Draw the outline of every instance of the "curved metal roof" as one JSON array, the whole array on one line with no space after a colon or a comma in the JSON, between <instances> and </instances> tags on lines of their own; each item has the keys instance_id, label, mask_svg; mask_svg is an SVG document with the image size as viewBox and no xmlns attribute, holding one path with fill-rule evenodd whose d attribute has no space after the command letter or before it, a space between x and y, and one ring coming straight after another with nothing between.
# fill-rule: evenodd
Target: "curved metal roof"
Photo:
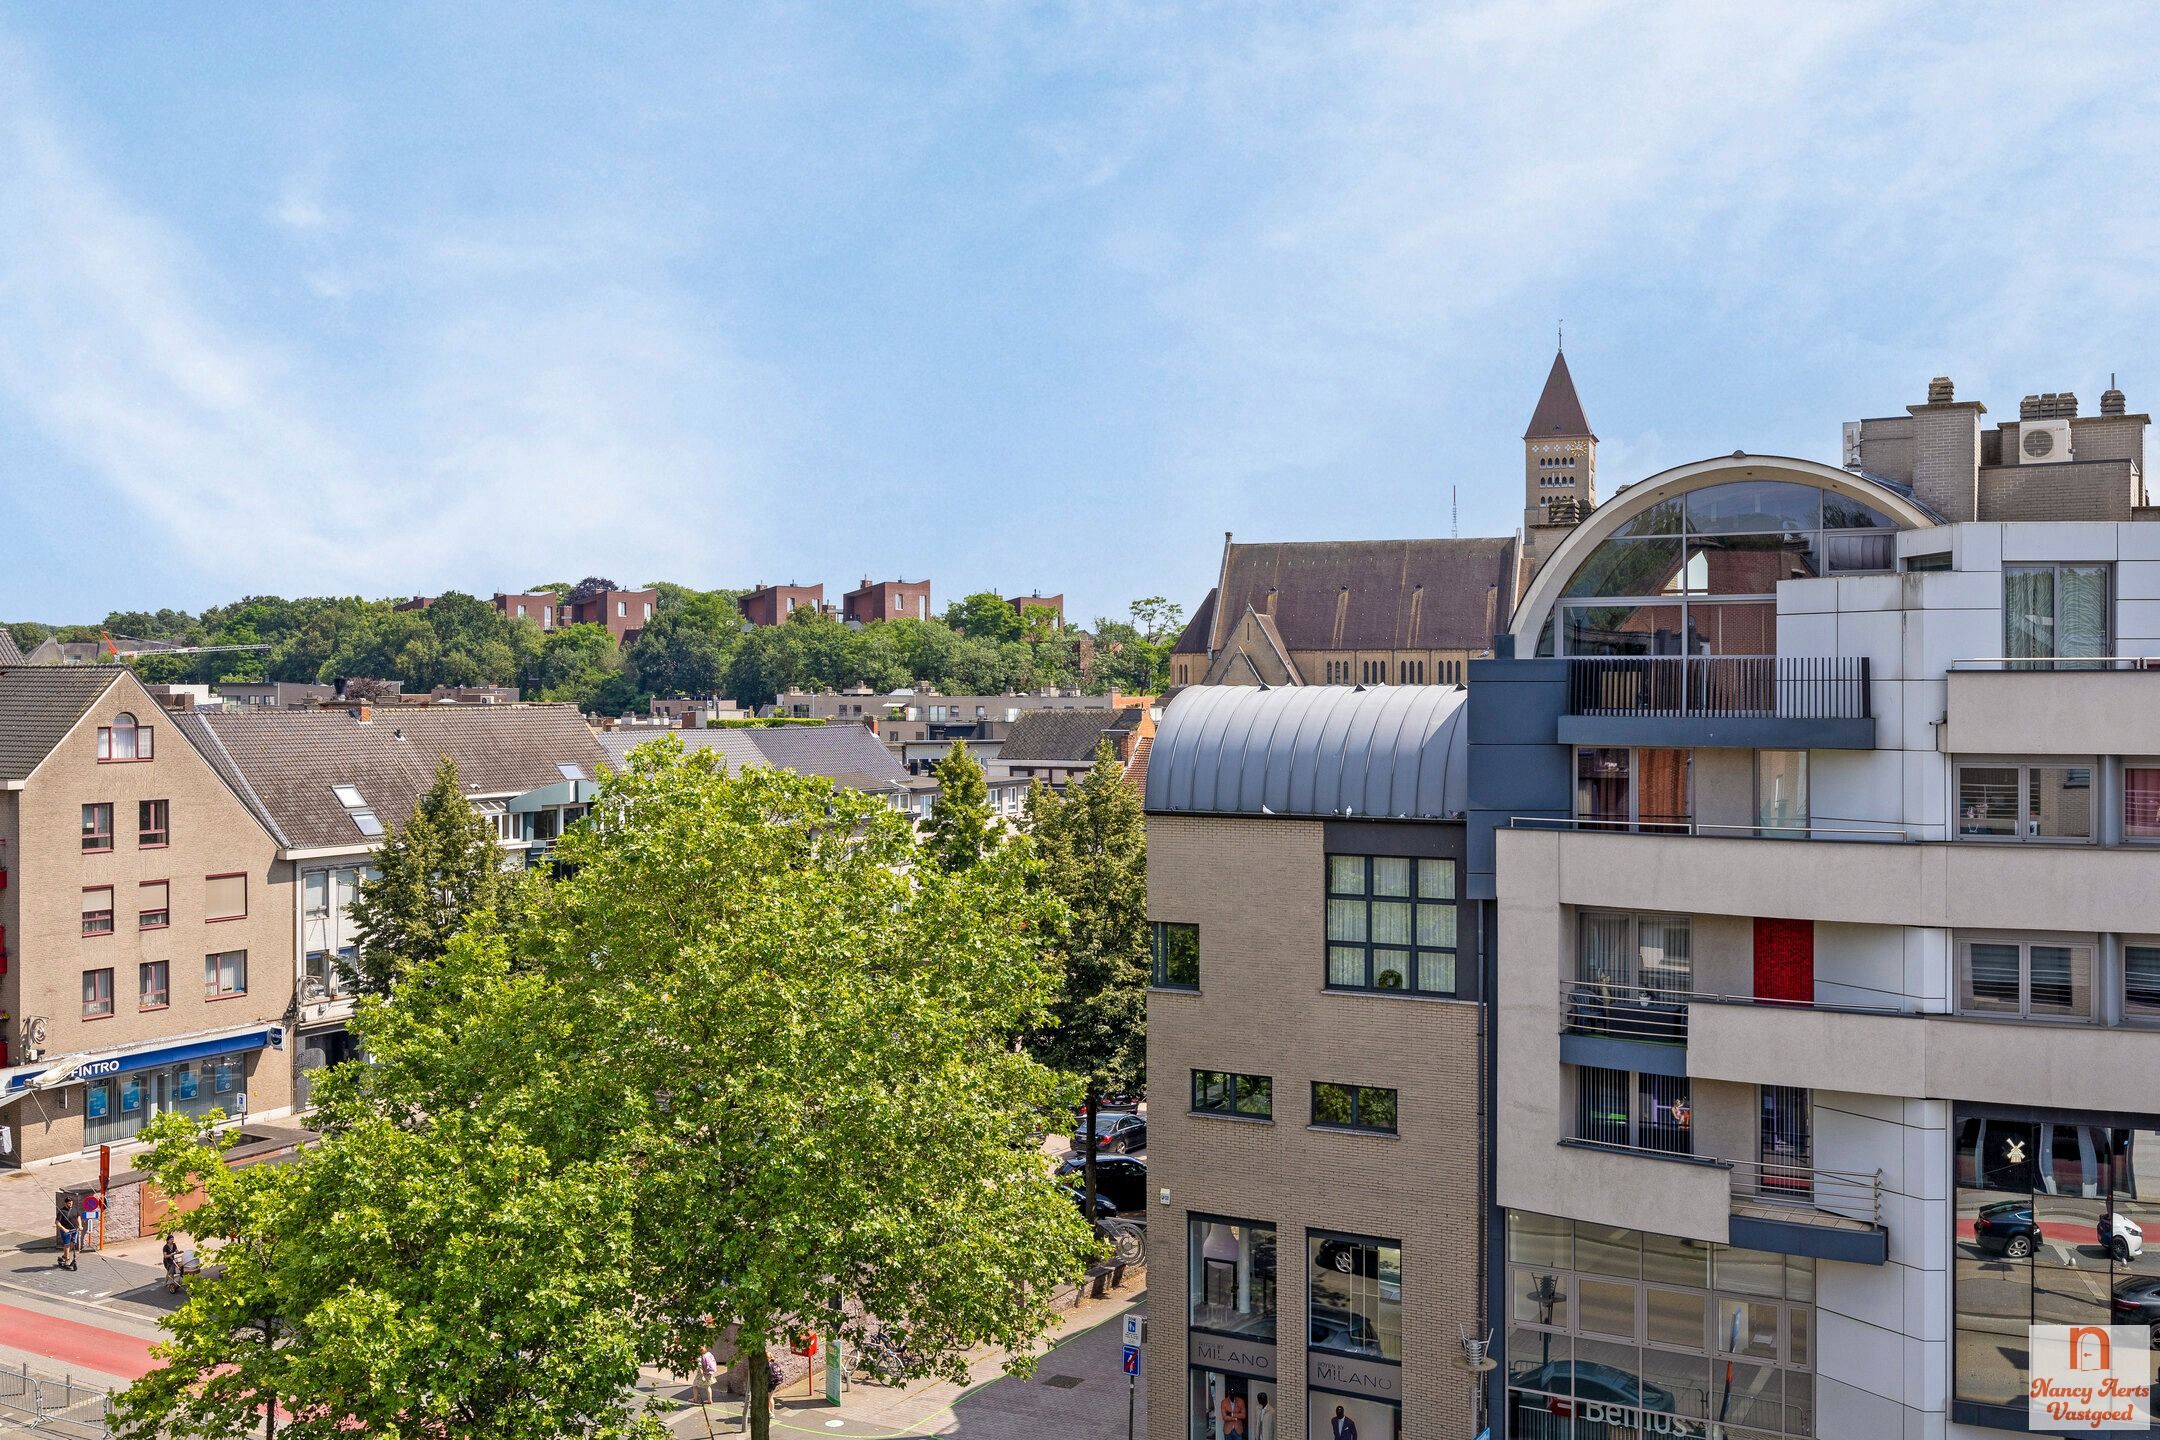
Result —
<instances>
[{"instance_id":1,"label":"curved metal roof","mask_svg":"<svg viewBox=\"0 0 2160 1440\"><path fill-rule=\"evenodd\" d=\"M1452 686L1355 687L1309 686L1273 688L1210 686L1185 688L1166 708L1154 739L1147 771L1145 807L1149 813L1240 814L1376 819L1434 819L1459 817L1467 808L1467 727L1464 688Z\"/></svg>"}]
</instances>

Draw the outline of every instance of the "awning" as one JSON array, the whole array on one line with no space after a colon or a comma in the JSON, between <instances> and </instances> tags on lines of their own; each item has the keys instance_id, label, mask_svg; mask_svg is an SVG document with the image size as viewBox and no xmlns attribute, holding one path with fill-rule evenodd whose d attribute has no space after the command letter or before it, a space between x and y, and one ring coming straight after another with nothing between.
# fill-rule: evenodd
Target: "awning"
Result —
<instances>
[{"instance_id":1,"label":"awning","mask_svg":"<svg viewBox=\"0 0 2160 1440\"><path fill-rule=\"evenodd\" d=\"M590 780L565 780L538 788L512 798L507 802L507 809L512 813L528 813L561 806L590 803L598 796L599 782Z\"/></svg>"},{"instance_id":2,"label":"awning","mask_svg":"<svg viewBox=\"0 0 2160 1440\"><path fill-rule=\"evenodd\" d=\"M269 1025L199 1037L153 1042L117 1050L76 1053L45 1064L18 1067L6 1073L4 1097L12 1098L31 1089L97 1079L126 1072L266 1048L283 1048L285 1037L283 1026Z\"/></svg>"}]
</instances>

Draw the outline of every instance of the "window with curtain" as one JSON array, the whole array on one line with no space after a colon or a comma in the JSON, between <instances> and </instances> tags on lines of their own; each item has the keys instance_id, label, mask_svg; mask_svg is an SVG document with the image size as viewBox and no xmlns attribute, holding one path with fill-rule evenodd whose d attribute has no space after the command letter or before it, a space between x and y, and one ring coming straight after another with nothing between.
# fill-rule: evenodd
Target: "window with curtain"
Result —
<instances>
[{"instance_id":1,"label":"window with curtain","mask_svg":"<svg viewBox=\"0 0 2160 1440\"><path fill-rule=\"evenodd\" d=\"M1760 750L1755 753L1757 824L1761 835L1777 838L1805 838L1809 828L1808 753L1804 750Z\"/></svg>"},{"instance_id":2,"label":"window with curtain","mask_svg":"<svg viewBox=\"0 0 2160 1440\"><path fill-rule=\"evenodd\" d=\"M2042 1019L2091 1020L2097 1015L2094 1000L2095 946L2087 940L1997 938L1965 940L1959 946L1959 1008L1964 1013Z\"/></svg>"},{"instance_id":3,"label":"window with curtain","mask_svg":"<svg viewBox=\"0 0 2160 1440\"><path fill-rule=\"evenodd\" d=\"M2099 669L2099 658L2108 655L2109 569L2106 564L2039 564L2004 566L2004 655L2015 669Z\"/></svg>"},{"instance_id":4,"label":"window with curtain","mask_svg":"<svg viewBox=\"0 0 2160 1440\"><path fill-rule=\"evenodd\" d=\"M1328 855L1326 984L1335 988L1386 990L1449 996L1457 994L1457 924L1455 863L1452 859L1387 856Z\"/></svg>"},{"instance_id":5,"label":"window with curtain","mask_svg":"<svg viewBox=\"0 0 2160 1440\"><path fill-rule=\"evenodd\" d=\"M2151 942L2139 943L2132 942L2124 945L2124 1013L2126 1018L2137 1020L2160 1020L2160 943Z\"/></svg>"},{"instance_id":6,"label":"window with curtain","mask_svg":"<svg viewBox=\"0 0 2160 1440\"><path fill-rule=\"evenodd\" d=\"M2160 840L2160 768L2140 766L2126 766L2124 770L2124 799L2123 832L2126 840Z\"/></svg>"},{"instance_id":7,"label":"window with curtain","mask_svg":"<svg viewBox=\"0 0 2160 1440\"><path fill-rule=\"evenodd\" d=\"M1959 839L2091 842L2094 837L2095 767L2090 762L2070 765L1962 764L1957 767L1957 835Z\"/></svg>"}]
</instances>

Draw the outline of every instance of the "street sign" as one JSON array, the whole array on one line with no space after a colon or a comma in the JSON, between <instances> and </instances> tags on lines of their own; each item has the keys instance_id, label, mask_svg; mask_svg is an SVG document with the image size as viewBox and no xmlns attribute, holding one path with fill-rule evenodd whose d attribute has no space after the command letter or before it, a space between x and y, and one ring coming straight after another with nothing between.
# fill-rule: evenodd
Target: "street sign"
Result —
<instances>
[{"instance_id":1,"label":"street sign","mask_svg":"<svg viewBox=\"0 0 2160 1440\"><path fill-rule=\"evenodd\" d=\"M1139 1376L1141 1368L1141 1352L1138 1346L1126 1345L1123 1349L1123 1359L1122 1366L1123 1372L1129 1376Z\"/></svg>"},{"instance_id":2,"label":"street sign","mask_svg":"<svg viewBox=\"0 0 2160 1440\"><path fill-rule=\"evenodd\" d=\"M1129 1348L1142 1344L1144 1340L1145 1316L1137 1313L1129 1313L1123 1317L1123 1344Z\"/></svg>"}]
</instances>

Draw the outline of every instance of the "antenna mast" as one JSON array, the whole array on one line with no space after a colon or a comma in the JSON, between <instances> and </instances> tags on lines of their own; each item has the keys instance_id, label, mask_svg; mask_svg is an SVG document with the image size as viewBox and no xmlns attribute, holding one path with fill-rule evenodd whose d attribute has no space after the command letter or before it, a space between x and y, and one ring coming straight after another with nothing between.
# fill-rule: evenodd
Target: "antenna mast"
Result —
<instances>
[{"instance_id":1,"label":"antenna mast","mask_svg":"<svg viewBox=\"0 0 2160 1440\"><path fill-rule=\"evenodd\" d=\"M1459 487L1451 483L1451 538L1459 538Z\"/></svg>"}]
</instances>

